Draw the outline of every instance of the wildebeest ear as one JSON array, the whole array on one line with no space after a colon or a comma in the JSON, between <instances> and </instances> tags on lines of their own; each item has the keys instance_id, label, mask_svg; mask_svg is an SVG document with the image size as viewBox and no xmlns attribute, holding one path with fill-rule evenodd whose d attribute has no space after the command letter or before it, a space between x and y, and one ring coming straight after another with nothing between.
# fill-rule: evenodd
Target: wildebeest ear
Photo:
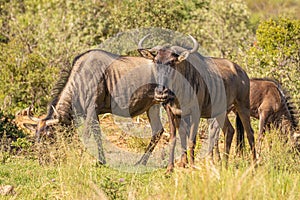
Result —
<instances>
[{"instance_id":1,"label":"wildebeest ear","mask_svg":"<svg viewBox=\"0 0 300 200\"><path fill-rule=\"evenodd\" d=\"M186 60L190 53L189 51L185 51L181 53L178 58L177 61L179 63L185 60Z\"/></svg>"},{"instance_id":2,"label":"wildebeest ear","mask_svg":"<svg viewBox=\"0 0 300 200\"><path fill-rule=\"evenodd\" d=\"M143 58L154 60L155 56L147 49L138 49L138 50L142 57L145 57Z\"/></svg>"}]
</instances>

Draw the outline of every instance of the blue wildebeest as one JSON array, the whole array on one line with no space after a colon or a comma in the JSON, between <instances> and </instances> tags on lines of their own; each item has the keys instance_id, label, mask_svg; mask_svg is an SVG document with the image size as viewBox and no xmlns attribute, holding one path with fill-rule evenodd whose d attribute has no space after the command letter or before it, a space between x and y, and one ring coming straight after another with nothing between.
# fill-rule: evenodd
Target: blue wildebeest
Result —
<instances>
[{"instance_id":1,"label":"blue wildebeest","mask_svg":"<svg viewBox=\"0 0 300 200\"><path fill-rule=\"evenodd\" d=\"M98 115L105 113L112 113L119 116L132 117L139 115L146 112L149 119L152 130L152 136L151 141L147 148L145 153L138 163L146 164L150 155L163 132L163 127L160 120L159 113L160 106L154 98L155 83L152 72L154 64L150 60L140 57L119 56L102 50L95 49L86 52L76 57L73 62L72 70L63 77L54 91L54 98L51 102L48 109L48 113L46 117L38 120L36 131L37 137L46 129L47 125L56 123L69 124L74 120L74 116L80 116L83 120L85 129L84 134L86 134L84 143L86 144L88 149L97 149L96 156L102 164L106 162L102 146ZM93 136L95 143L88 141ZM89 147L89 145L94 145L94 147Z\"/></svg>"},{"instance_id":2,"label":"blue wildebeest","mask_svg":"<svg viewBox=\"0 0 300 200\"><path fill-rule=\"evenodd\" d=\"M259 120L259 141L261 142L265 131L270 129L271 125L274 125L275 129L281 127L285 129L284 132L286 133L295 131L298 125L298 122L296 118L296 113L295 107L290 100L290 97L287 93L281 86L278 81L266 78L251 78L250 81L250 115L255 118Z\"/></svg>"},{"instance_id":3,"label":"blue wildebeest","mask_svg":"<svg viewBox=\"0 0 300 200\"><path fill-rule=\"evenodd\" d=\"M254 134L250 122L249 79L245 71L238 65L228 60L220 58L204 57L197 52L199 45L197 41L191 36L194 46L192 50L177 46L159 46L148 49L144 49L141 44L148 36L147 34L140 42L139 51L141 55L155 63L156 77L159 85L155 89L155 93L154 98L158 101L165 103L176 96L175 100L175 109L173 105L170 108L174 114L178 114L184 118L190 116L190 132L188 136L188 146L190 153L190 162L193 166L194 162L194 151L196 139L196 135L200 118L216 118L226 136L225 157L227 162L234 131L234 130L227 116L227 110L234 104L242 125L246 131L248 140L252 151L253 161L257 160L254 141ZM170 155L170 159L168 169L172 169L174 165L174 155ZM175 132L171 136L171 141L175 139ZM183 152L183 158L186 157L186 152ZM183 146L186 143L182 142Z\"/></svg>"},{"instance_id":4,"label":"blue wildebeest","mask_svg":"<svg viewBox=\"0 0 300 200\"><path fill-rule=\"evenodd\" d=\"M290 138L294 141L294 135L293 135L296 130L298 125L298 121L295 116L297 112L294 105L290 100L290 96L286 92L279 83L278 81L272 79L266 78L250 78L250 116L254 118L259 119L259 129L258 148L258 152L260 152L262 140L264 135L265 131L270 129L272 125L276 128L280 127L283 134L285 136L290 133ZM237 134L237 142L238 150L241 151L244 144L243 134ZM220 160L220 156L218 148L218 132L216 136L216 152L218 160ZM218 131L218 123L214 120L211 126L213 126L212 131ZM210 151L212 146L214 145L214 141L210 141ZM233 110L235 112L234 107Z\"/></svg>"}]
</instances>

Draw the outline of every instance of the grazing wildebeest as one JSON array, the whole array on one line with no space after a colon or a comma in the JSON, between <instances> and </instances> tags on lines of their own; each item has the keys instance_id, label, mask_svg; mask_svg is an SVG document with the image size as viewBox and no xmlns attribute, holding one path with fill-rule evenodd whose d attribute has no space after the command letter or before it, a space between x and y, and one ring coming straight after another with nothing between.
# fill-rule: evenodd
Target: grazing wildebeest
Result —
<instances>
[{"instance_id":1,"label":"grazing wildebeest","mask_svg":"<svg viewBox=\"0 0 300 200\"><path fill-rule=\"evenodd\" d=\"M256 159L256 154L254 142L254 136L250 121L250 111L249 92L250 88L249 79L245 71L238 65L228 60L220 58L204 57L197 52L199 45L194 38L190 36L194 44L193 50L189 50L178 46L158 46L151 49L144 49L141 44L149 36L147 35L140 41L139 50L142 56L153 61L155 63L157 79L159 86L155 88L155 93L154 97L156 100L164 103L170 101L173 97L173 93L176 97L175 102L176 107L180 110L179 114L183 117L191 116L188 147L190 152L190 163L194 165L194 151L198 126L200 117L207 118L215 118L221 126L223 131L226 135L225 157L227 161L231 143L233 138L234 130L227 116L227 110L234 105L241 120L242 125L246 131L248 140L250 145L254 162ZM174 159L169 164L168 168L172 169L174 165ZM174 136L172 135L171 141Z\"/></svg>"},{"instance_id":2,"label":"grazing wildebeest","mask_svg":"<svg viewBox=\"0 0 300 200\"><path fill-rule=\"evenodd\" d=\"M259 140L261 140L263 136L266 129L270 129L271 124L276 128L282 127L287 129L284 131L293 131L298 127L298 122L295 116L296 113L295 108L290 100L290 96L283 90L280 84L276 81L271 79L263 78L251 78L250 81L250 115L255 118L259 120ZM285 124L281 124L284 119Z\"/></svg>"},{"instance_id":3,"label":"grazing wildebeest","mask_svg":"<svg viewBox=\"0 0 300 200\"><path fill-rule=\"evenodd\" d=\"M96 50L90 50L78 56L74 59L71 71L64 76L58 84L54 91L54 97L49 105L47 117L38 120L36 132L38 137L46 128L50 124L60 123L68 125L78 116L82 117L86 129L84 133L87 140L94 137L96 142L98 152L96 153L99 160L102 164L106 162L102 148L101 136L98 117L99 114L108 113L112 113L119 116L132 117L142 114L146 111L149 119L152 130L152 136L151 141L139 163L146 164L147 161L156 144L163 132L163 127L160 120L159 113L160 106L154 98L155 83L152 79L152 72L154 64L150 60L140 57L119 56L102 50L94 49ZM86 140L86 145L92 145Z\"/></svg>"},{"instance_id":4,"label":"grazing wildebeest","mask_svg":"<svg viewBox=\"0 0 300 200\"><path fill-rule=\"evenodd\" d=\"M250 78L250 116L254 118L259 119L259 127L258 148L258 152L260 152L261 145L262 141L265 131L270 129L271 125L275 128L280 128L284 135L288 136L287 135L289 132L293 137L293 132L297 129L298 123L295 114L297 113L294 106L290 101L290 97L285 90L281 86L278 81L272 79L266 78ZM237 134L237 146L240 151L244 143L243 138L243 134L241 135ZM218 148L218 133L216 133L216 151L217 157L220 161L220 156ZM212 131L218 131L218 123L214 120L211 126L213 126ZM209 141L212 148L214 141Z\"/></svg>"}]
</instances>

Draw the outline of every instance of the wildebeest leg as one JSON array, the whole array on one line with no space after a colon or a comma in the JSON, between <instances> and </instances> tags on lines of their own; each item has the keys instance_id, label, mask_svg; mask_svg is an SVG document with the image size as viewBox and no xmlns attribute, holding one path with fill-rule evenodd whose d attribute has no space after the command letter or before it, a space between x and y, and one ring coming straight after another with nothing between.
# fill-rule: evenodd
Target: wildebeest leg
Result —
<instances>
[{"instance_id":1,"label":"wildebeest leg","mask_svg":"<svg viewBox=\"0 0 300 200\"><path fill-rule=\"evenodd\" d=\"M200 115L201 111L197 112L197 109L195 109L191 116L191 124L189 138L188 145L188 149L190 154L189 158L190 156L189 162L192 167L194 164L195 157L194 152L195 147L196 143L196 139L199 123L200 119Z\"/></svg>"},{"instance_id":2,"label":"wildebeest leg","mask_svg":"<svg viewBox=\"0 0 300 200\"><path fill-rule=\"evenodd\" d=\"M167 169L167 173L169 173L173 171L174 167L174 154L176 143L176 124L175 120L177 120L175 115L172 113L171 109L168 104L165 106L164 106L166 110L168 117L170 128L170 141L169 139L170 147L170 153L168 165Z\"/></svg>"},{"instance_id":3,"label":"wildebeest leg","mask_svg":"<svg viewBox=\"0 0 300 200\"><path fill-rule=\"evenodd\" d=\"M259 115L259 130L258 145L257 150L258 148L257 152L258 150L258 155L259 155L261 151L261 147L263 140L266 128L266 125L270 111L269 110L265 110L265 109L261 107L258 109Z\"/></svg>"},{"instance_id":4,"label":"wildebeest leg","mask_svg":"<svg viewBox=\"0 0 300 200\"><path fill-rule=\"evenodd\" d=\"M216 140L215 145L215 153L217 160L217 162L220 162L221 160L220 152L219 147L219 136ZM218 137L220 132L219 130Z\"/></svg>"},{"instance_id":5,"label":"wildebeest leg","mask_svg":"<svg viewBox=\"0 0 300 200\"><path fill-rule=\"evenodd\" d=\"M103 147L102 144L101 131L100 129L98 116L96 116L96 114L95 110L88 109L88 111L84 122L84 128L82 137L85 147L89 150L91 154L97 157L99 164L106 164Z\"/></svg>"},{"instance_id":6,"label":"wildebeest leg","mask_svg":"<svg viewBox=\"0 0 300 200\"><path fill-rule=\"evenodd\" d=\"M213 160L213 155L214 149L216 154L216 156L219 163L221 159L220 154L218 140L219 142L220 128L220 127L218 123L216 118L214 118L212 122L209 125L209 151L211 156L212 162L214 159Z\"/></svg>"},{"instance_id":7,"label":"wildebeest leg","mask_svg":"<svg viewBox=\"0 0 300 200\"><path fill-rule=\"evenodd\" d=\"M252 127L251 129L250 116L250 110L246 106L242 107L243 104L239 104L237 105L236 106L237 110L237 114L238 114L242 122L243 127L247 134L247 138L252 152L253 160L255 163L256 161L256 153L255 146L254 133Z\"/></svg>"},{"instance_id":8,"label":"wildebeest leg","mask_svg":"<svg viewBox=\"0 0 300 200\"><path fill-rule=\"evenodd\" d=\"M220 128L218 123L216 119L214 117L213 119L209 119L207 120L208 126L208 136L207 140L202 142L202 146L200 152L200 156L201 157L197 156L201 159L205 158L209 155L210 160L213 162L214 147L216 149L219 147L215 144L219 142L218 141ZM219 151L217 151L217 156L219 156Z\"/></svg>"},{"instance_id":9,"label":"wildebeest leg","mask_svg":"<svg viewBox=\"0 0 300 200\"><path fill-rule=\"evenodd\" d=\"M140 164L146 165L149 158L151 154L156 146L162 135L162 134L164 131L163 127L161 123L160 116L160 106L159 104L155 104L157 105L153 105L147 112L147 115L149 120L152 132L152 135L150 143L147 147L147 148L144 154L141 158L135 165Z\"/></svg>"},{"instance_id":10,"label":"wildebeest leg","mask_svg":"<svg viewBox=\"0 0 300 200\"><path fill-rule=\"evenodd\" d=\"M222 130L225 136L225 152L224 156L225 164L226 168L228 165L228 160L231 146L233 138L234 133L234 129L229 120L227 114L223 114L216 117L216 118L219 124L222 125L223 123Z\"/></svg>"},{"instance_id":11,"label":"wildebeest leg","mask_svg":"<svg viewBox=\"0 0 300 200\"><path fill-rule=\"evenodd\" d=\"M178 164L179 167L186 167L187 163L188 163L187 156L187 139L189 134L190 128L190 116L185 116L187 117L183 117L181 121L182 122L179 127L179 134L181 145L181 158L179 163ZM178 127L179 121L177 117L177 122L176 127Z\"/></svg>"}]
</instances>

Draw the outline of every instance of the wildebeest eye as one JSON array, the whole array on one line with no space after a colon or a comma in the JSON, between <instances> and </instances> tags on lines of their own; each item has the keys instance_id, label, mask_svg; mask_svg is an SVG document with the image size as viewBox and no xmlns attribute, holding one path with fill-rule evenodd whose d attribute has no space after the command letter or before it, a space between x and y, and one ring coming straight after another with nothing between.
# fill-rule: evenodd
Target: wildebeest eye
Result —
<instances>
[{"instance_id":1,"label":"wildebeest eye","mask_svg":"<svg viewBox=\"0 0 300 200\"><path fill-rule=\"evenodd\" d=\"M179 55L173 52L171 55L173 57L178 58L179 56Z\"/></svg>"}]
</instances>

